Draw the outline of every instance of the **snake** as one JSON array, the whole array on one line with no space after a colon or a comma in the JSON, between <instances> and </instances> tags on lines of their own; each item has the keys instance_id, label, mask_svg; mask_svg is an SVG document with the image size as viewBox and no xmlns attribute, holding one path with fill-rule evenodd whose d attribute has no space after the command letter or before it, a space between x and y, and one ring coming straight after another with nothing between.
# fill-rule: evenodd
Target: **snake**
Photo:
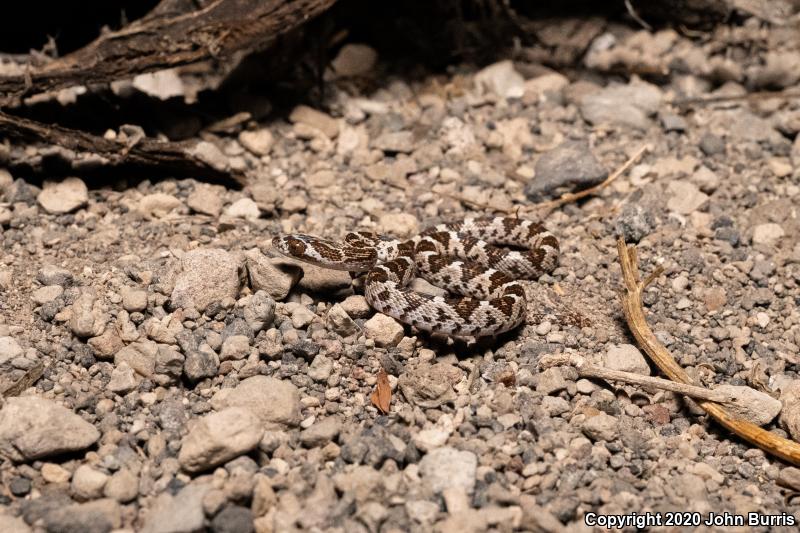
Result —
<instances>
[{"instance_id":1,"label":"snake","mask_svg":"<svg viewBox=\"0 0 800 533\"><path fill-rule=\"evenodd\" d=\"M538 222L510 217L479 217L431 226L410 239L397 239L369 232L353 232L346 234L343 241L334 241L307 234L292 234L277 236L272 241L273 249L290 258L325 268L366 274L364 296L372 308L401 322L423 331L454 337L475 337L494 336L514 329L525 321L527 310L525 288L520 280L534 279L556 268L559 257L558 239ZM408 285L417 276L446 291L447 295L433 295L412 290Z\"/></svg>"}]
</instances>

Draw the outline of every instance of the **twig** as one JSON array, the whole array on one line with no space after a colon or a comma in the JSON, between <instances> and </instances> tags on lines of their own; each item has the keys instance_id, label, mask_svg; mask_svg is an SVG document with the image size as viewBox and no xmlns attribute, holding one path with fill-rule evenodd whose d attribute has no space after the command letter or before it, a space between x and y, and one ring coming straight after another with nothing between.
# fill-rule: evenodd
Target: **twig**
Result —
<instances>
[{"instance_id":1,"label":"twig","mask_svg":"<svg viewBox=\"0 0 800 533\"><path fill-rule=\"evenodd\" d=\"M547 367L567 364L575 367L581 377L589 377L624 382L679 393L693 398L714 401L720 403L736 403L738 399L725 393L701 387L675 382L661 378L642 375L634 373L603 368L590 364L584 358L574 354L570 355L561 354L543 357L539 362L540 367Z\"/></svg>"},{"instance_id":2,"label":"twig","mask_svg":"<svg viewBox=\"0 0 800 533\"><path fill-rule=\"evenodd\" d=\"M747 100L758 100L774 98L800 98L800 91L796 90L785 90L783 91L760 91L742 94L730 95L718 95L679 99L672 102L672 104L681 107L692 105L701 105L715 103L729 102Z\"/></svg>"},{"instance_id":3,"label":"twig","mask_svg":"<svg viewBox=\"0 0 800 533\"><path fill-rule=\"evenodd\" d=\"M2 396L5 397L17 396L29 387L36 383L43 374L44 368L44 364L40 361L27 371L25 373L19 380L13 383L2 390Z\"/></svg>"},{"instance_id":4,"label":"twig","mask_svg":"<svg viewBox=\"0 0 800 533\"><path fill-rule=\"evenodd\" d=\"M593 194L606 187L623 174L649 149L649 145L642 145L632 156L613 172L601 183L574 193L566 193L556 199L538 203L524 209L526 211L530 211L544 209L551 209L567 203L570 203Z\"/></svg>"},{"instance_id":5,"label":"twig","mask_svg":"<svg viewBox=\"0 0 800 533\"><path fill-rule=\"evenodd\" d=\"M628 12L631 17L645 29L652 32L652 26L642 19L636 11L632 4L630 0L625 0L625 5Z\"/></svg>"},{"instance_id":6,"label":"twig","mask_svg":"<svg viewBox=\"0 0 800 533\"><path fill-rule=\"evenodd\" d=\"M625 289L621 296L621 301L626 321L632 333L645 352L668 378L676 382L693 385L692 380L655 336L646 321L642 304L642 292L653 278L649 275L643 283L639 279L638 261L635 246L627 246L621 237L617 243L618 252ZM698 400L698 405L721 425L738 436L771 454L800 467L800 443L780 437L760 427L734 416L720 404L709 400Z\"/></svg>"}]
</instances>

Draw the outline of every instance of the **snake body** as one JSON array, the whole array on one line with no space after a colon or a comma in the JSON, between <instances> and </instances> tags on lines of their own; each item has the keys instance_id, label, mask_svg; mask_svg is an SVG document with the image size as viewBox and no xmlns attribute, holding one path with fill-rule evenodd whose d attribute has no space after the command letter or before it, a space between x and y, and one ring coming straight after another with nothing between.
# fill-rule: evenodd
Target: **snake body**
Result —
<instances>
[{"instance_id":1,"label":"snake body","mask_svg":"<svg viewBox=\"0 0 800 533\"><path fill-rule=\"evenodd\" d=\"M525 320L527 305L524 288L519 280L535 278L554 269L558 262L559 246L557 239L540 224L510 217L468 218L460 222L436 225L407 240L390 239L364 232L348 233L343 242L329 241L312 235L296 234L277 237L273 240L273 248L289 257L327 268L355 272L368 272L365 284L365 297L373 308L402 322L423 330L459 337L475 337L495 335L515 328ZM459 297L434 296L413 291L406 286L417 275ZM519 249L505 249L497 246L514 246Z\"/></svg>"}]
</instances>

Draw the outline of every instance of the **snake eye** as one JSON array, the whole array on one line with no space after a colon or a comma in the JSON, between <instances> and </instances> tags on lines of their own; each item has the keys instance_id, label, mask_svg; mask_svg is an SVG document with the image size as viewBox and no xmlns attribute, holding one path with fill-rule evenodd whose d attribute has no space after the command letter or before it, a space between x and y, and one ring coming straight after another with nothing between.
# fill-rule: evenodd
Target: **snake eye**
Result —
<instances>
[{"instance_id":1,"label":"snake eye","mask_svg":"<svg viewBox=\"0 0 800 533\"><path fill-rule=\"evenodd\" d=\"M293 239L288 242L289 251L294 255L302 255L305 251L305 246L300 240Z\"/></svg>"}]
</instances>

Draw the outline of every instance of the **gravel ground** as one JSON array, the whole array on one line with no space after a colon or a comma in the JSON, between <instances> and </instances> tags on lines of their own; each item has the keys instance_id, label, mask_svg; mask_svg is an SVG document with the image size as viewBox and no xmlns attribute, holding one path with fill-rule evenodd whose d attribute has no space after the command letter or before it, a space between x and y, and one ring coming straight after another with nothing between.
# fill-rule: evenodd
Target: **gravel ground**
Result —
<instances>
[{"instance_id":1,"label":"gravel ground","mask_svg":"<svg viewBox=\"0 0 800 533\"><path fill-rule=\"evenodd\" d=\"M800 472L722 431L690 401L669 392L581 378L574 367L539 368L542 356L579 355L599 366L643 374L656 374L627 331L618 300L620 277L615 245L617 234L638 245L643 271L665 270L645 295L648 318L657 335L691 376L707 386L736 384L767 392L768 430L800 439L800 316L796 309L800 279L798 199L800 195L800 100L788 98L736 99L748 91L790 88L800 80L800 52L795 31L769 30L752 18L703 36L608 25L589 33L580 68L555 72L538 64L543 54L577 45L572 40L546 42L482 69L461 65L410 81L362 44L342 49L323 110L299 105L284 116L227 134L204 134L203 154L218 165L247 171L252 183L242 192L188 180L145 181L131 188L88 190L80 176L35 186L0 169L0 370L6 387L43 365L43 376L0 409L1 532L214 532L585 531L588 517L688 511L687 519L754 514L757 527L663 527L672 531L796 531ZM273 256L271 237L298 231L337 239L356 228L407 237L434 223L531 205L600 181L646 144L649 149L628 172L588 199L553 210L543 221L562 243L560 267L529 286L529 323L502 337L469 344L417 333L370 309L352 277ZM369 400L382 367L393 391L390 412L382 415ZM377 90L359 90L352 78L378 77ZM719 102L678 104L681 99L722 96Z\"/></svg>"}]
</instances>

